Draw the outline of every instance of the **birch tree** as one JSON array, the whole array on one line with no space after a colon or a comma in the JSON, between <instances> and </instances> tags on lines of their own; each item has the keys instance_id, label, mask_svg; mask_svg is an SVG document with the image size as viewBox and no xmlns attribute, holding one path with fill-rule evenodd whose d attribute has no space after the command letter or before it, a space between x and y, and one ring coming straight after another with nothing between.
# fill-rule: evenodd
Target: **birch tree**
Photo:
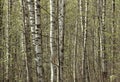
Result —
<instances>
[{"instance_id":1,"label":"birch tree","mask_svg":"<svg viewBox=\"0 0 120 82\"><path fill-rule=\"evenodd\" d=\"M119 82L120 79L119 74L119 68L120 60L119 62L120 56L119 57L120 49L120 43L119 45L120 40L119 38L120 34L120 30L119 26L120 18L119 12L120 6L120 0L0 0L0 82L14 82L18 81L23 82L77 82L81 81L84 82Z\"/></svg>"},{"instance_id":2,"label":"birch tree","mask_svg":"<svg viewBox=\"0 0 120 82\"><path fill-rule=\"evenodd\" d=\"M28 11L29 13L28 8L27 0L24 0L25 7L24 8L24 14L23 12L24 16L24 20L23 20L25 25L24 29L25 27L25 39L26 47L25 45L26 49L25 48L26 52L26 58L27 56L26 60L27 58L26 64L26 66L27 70L26 68L27 73L26 71L27 75L27 79L26 77L27 82L33 82L32 72L33 74L32 66L33 60L32 56L33 58L32 53L31 40L30 36L31 34L31 30L29 24L29 15Z\"/></svg>"},{"instance_id":3,"label":"birch tree","mask_svg":"<svg viewBox=\"0 0 120 82\"><path fill-rule=\"evenodd\" d=\"M102 24L102 34L103 32L102 37L102 72L103 82L107 82L107 78L108 80L107 75L107 57L106 44L106 34L105 36L106 30L105 19L106 13L105 8L106 10L106 0L103 0L102 3L102 20L101 18Z\"/></svg>"},{"instance_id":4,"label":"birch tree","mask_svg":"<svg viewBox=\"0 0 120 82\"><path fill-rule=\"evenodd\" d=\"M112 17L113 15L112 20L113 20L112 23L112 35L113 39L112 37L113 43L112 41L113 49L113 54L112 52L113 56L113 64L112 73L114 76L115 72L115 63L116 53L117 55L116 50L116 37L115 33L116 35L116 30L115 19L116 15L115 17L115 0L112 0Z\"/></svg>"},{"instance_id":5,"label":"birch tree","mask_svg":"<svg viewBox=\"0 0 120 82\"><path fill-rule=\"evenodd\" d=\"M56 46L55 44L56 40L55 36L56 32L55 30L57 29L56 26L56 12L55 5L56 1L54 0L50 0L50 46L51 56L50 61L51 59L51 82L54 82L55 80L55 62L57 65L56 61L57 59Z\"/></svg>"},{"instance_id":6,"label":"birch tree","mask_svg":"<svg viewBox=\"0 0 120 82\"><path fill-rule=\"evenodd\" d=\"M26 34L25 36L26 30L26 26L27 26L26 22L27 16L26 18L27 12L26 13L27 6L26 8L27 3L26 5L26 0L21 0L22 14L23 18L22 16L23 26L23 31L21 36L23 37L21 37L22 41L22 47L24 48L23 52L24 52L23 58L24 64L22 65L26 67L22 68L27 70L23 71L25 72L23 75L23 76L25 79L23 80L29 82L29 77L28 70L27 59L26 46L27 45L23 45L26 43Z\"/></svg>"},{"instance_id":7,"label":"birch tree","mask_svg":"<svg viewBox=\"0 0 120 82\"><path fill-rule=\"evenodd\" d=\"M9 47L9 34L10 22L11 10L10 10L12 5L10 4L12 4L12 0L8 0L7 2L8 2L7 6L8 5L7 9L8 7L7 14L7 25L5 29L6 35L6 44L5 42L6 46L6 62L7 60L6 65L6 81L9 81L10 79L9 75L9 71L10 61L8 60L10 60Z\"/></svg>"},{"instance_id":8,"label":"birch tree","mask_svg":"<svg viewBox=\"0 0 120 82\"><path fill-rule=\"evenodd\" d=\"M0 42L0 46L1 46L0 50L0 54L5 54L3 52L4 46L3 48L4 44L3 39L4 38L4 34L3 21L3 6L4 8L3 4L4 6L4 1L2 0L0 2L0 37L1 35ZM0 68L2 68L4 67L4 62L2 63L0 63ZM4 77L6 75L0 75L0 77L3 77L0 81L2 81L3 80L4 82ZM4 56L2 55L0 56L0 60L4 60ZM4 70L5 69L1 69L0 72L3 73L1 72L5 73Z\"/></svg>"},{"instance_id":9,"label":"birch tree","mask_svg":"<svg viewBox=\"0 0 120 82\"><path fill-rule=\"evenodd\" d=\"M86 81L90 82L88 80L88 75L87 70L88 72L87 59L86 47L87 37L87 32L88 18L88 0L85 0L85 15L84 20L83 33L83 48L82 61L82 81L84 82L88 82Z\"/></svg>"},{"instance_id":10,"label":"birch tree","mask_svg":"<svg viewBox=\"0 0 120 82\"><path fill-rule=\"evenodd\" d=\"M59 0L59 74L60 72L59 76L60 74L59 78L59 82L63 82L64 78L63 77L63 68L64 54L64 36L65 22L65 0Z\"/></svg>"},{"instance_id":11,"label":"birch tree","mask_svg":"<svg viewBox=\"0 0 120 82\"><path fill-rule=\"evenodd\" d=\"M35 17L34 4L34 0L27 0L28 4L29 17L29 21L30 19L29 24L31 25L29 25L31 29L32 37L33 46L34 44L35 46L34 42L35 38L34 40L35 36Z\"/></svg>"},{"instance_id":12,"label":"birch tree","mask_svg":"<svg viewBox=\"0 0 120 82\"><path fill-rule=\"evenodd\" d=\"M78 81L77 80L77 73L76 75L77 69L76 70L77 65L76 67L77 63L77 55L78 57L77 53L78 54L77 50L78 46L78 35L79 21L79 16L80 10L79 9L80 5L79 2L80 4L79 0L78 1L78 6L77 13L76 17L77 15L76 19L75 23L76 21L75 26L75 35L74 44L74 48L73 61L73 78L74 82Z\"/></svg>"},{"instance_id":13,"label":"birch tree","mask_svg":"<svg viewBox=\"0 0 120 82\"><path fill-rule=\"evenodd\" d=\"M44 81L43 77L44 79L43 74L43 59L42 46L42 33L41 20L41 13L40 8L41 8L40 4L40 0L35 0L35 48L36 58L37 70L37 74L38 82L44 82Z\"/></svg>"},{"instance_id":14,"label":"birch tree","mask_svg":"<svg viewBox=\"0 0 120 82\"><path fill-rule=\"evenodd\" d=\"M98 28L98 40L99 38L98 43L98 63L99 73L99 77L100 82L102 81L100 79L102 78L101 75L101 71L102 67L101 63L102 49L102 1L100 0L98 0L97 4L98 2L98 25L99 23Z\"/></svg>"},{"instance_id":15,"label":"birch tree","mask_svg":"<svg viewBox=\"0 0 120 82\"><path fill-rule=\"evenodd\" d=\"M9 16L7 12L8 17L7 15L7 25L5 29L6 35L6 44L5 42L6 46L6 80L10 79L8 77L8 58L9 54L8 49L8 28L9 24L8 26Z\"/></svg>"}]
</instances>

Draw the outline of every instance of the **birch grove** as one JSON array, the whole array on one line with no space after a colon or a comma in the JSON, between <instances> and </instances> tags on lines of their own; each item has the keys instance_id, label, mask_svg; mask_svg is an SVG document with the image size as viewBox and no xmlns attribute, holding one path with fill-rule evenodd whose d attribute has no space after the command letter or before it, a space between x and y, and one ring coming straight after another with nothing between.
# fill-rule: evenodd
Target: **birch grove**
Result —
<instances>
[{"instance_id":1,"label":"birch grove","mask_svg":"<svg viewBox=\"0 0 120 82\"><path fill-rule=\"evenodd\" d=\"M119 57L120 51L120 31L119 25L120 21L120 0L0 0L0 82L119 82L120 80L120 55Z\"/></svg>"}]
</instances>

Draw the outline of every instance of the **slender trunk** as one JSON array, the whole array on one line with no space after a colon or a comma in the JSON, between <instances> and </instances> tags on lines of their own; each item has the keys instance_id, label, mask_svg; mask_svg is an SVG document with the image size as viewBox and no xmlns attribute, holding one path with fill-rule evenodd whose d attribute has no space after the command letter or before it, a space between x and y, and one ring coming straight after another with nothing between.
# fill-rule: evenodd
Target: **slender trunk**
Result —
<instances>
[{"instance_id":1,"label":"slender trunk","mask_svg":"<svg viewBox=\"0 0 120 82\"><path fill-rule=\"evenodd\" d=\"M89 76L87 72L88 71L87 58L86 48L87 36L87 30L88 18L87 13L88 15L88 0L85 0L85 15L84 20L83 33L83 52L82 57L83 55L82 60L82 80L83 82L87 82L89 80L88 77Z\"/></svg>"},{"instance_id":2,"label":"slender trunk","mask_svg":"<svg viewBox=\"0 0 120 82\"><path fill-rule=\"evenodd\" d=\"M78 34L78 19L76 19L76 21L75 34L74 45L74 49L73 62L73 81L76 82L77 79L76 74L76 62L77 50L77 40L78 36L77 38Z\"/></svg>"},{"instance_id":3,"label":"slender trunk","mask_svg":"<svg viewBox=\"0 0 120 82\"><path fill-rule=\"evenodd\" d=\"M32 54L31 49L32 51L31 42L30 33L31 35L30 31L31 32L30 30L29 21L28 6L26 5L28 5L26 0L24 0L24 5L25 3L24 8L24 14L23 12L24 16L24 20L23 20L25 25L24 30L25 28L25 36L26 50L26 64L27 78L27 82L33 82L33 77L32 76L33 72L32 67Z\"/></svg>"},{"instance_id":4,"label":"slender trunk","mask_svg":"<svg viewBox=\"0 0 120 82\"><path fill-rule=\"evenodd\" d=\"M9 63L10 65L9 60L9 56L10 58L9 54L10 56L9 51L9 33L10 19L10 8L11 0L8 0L8 4L6 5L8 5L7 9L8 7L7 16L7 25L5 29L6 39L6 44L5 42L6 46L6 81L9 81Z\"/></svg>"},{"instance_id":5,"label":"slender trunk","mask_svg":"<svg viewBox=\"0 0 120 82\"><path fill-rule=\"evenodd\" d=\"M21 33L21 49L23 50L21 50L23 54L23 59L22 57L23 61L23 66L22 70L23 68L22 74L23 72L22 76L23 75L22 77L23 81L27 81L28 82L29 79L27 78L26 80L26 77L28 77L28 70L27 61L26 56L27 58L26 54L25 50L26 51L25 47L26 49L26 45L24 45L25 43L25 34L24 36L25 30L25 24L26 26L25 21L25 1L23 0L19 1L21 2L21 5L22 9L21 7L22 13L23 26L22 24L23 28L22 27L23 31ZM25 66L25 67L24 68L24 66ZM25 69L26 69L26 70L25 71Z\"/></svg>"},{"instance_id":6,"label":"slender trunk","mask_svg":"<svg viewBox=\"0 0 120 82\"><path fill-rule=\"evenodd\" d=\"M37 70L37 74L38 82L44 82L43 71L44 71L43 68L43 58L42 45L42 33L41 20L41 12L40 7L41 9L40 4L40 0L35 0L35 26L36 24L35 29L35 48L36 58Z\"/></svg>"},{"instance_id":7,"label":"slender trunk","mask_svg":"<svg viewBox=\"0 0 120 82\"><path fill-rule=\"evenodd\" d=\"M77 16L78 18L76 18L75 27L75 35L74 44L74 48L73 61L73 81L76 82L77 82L77 78L76 74L77 76L76 71L77 71L76 67L77 59L76 58L77 54L77 50L78 40L77 42L78 38L78 33L79 21L78 23L79 19L79 14L78 15L79 11L79 5L80 7L79 2L79 0L78 1L78 8L76 14L77 12Z\"/></svg>"},{"instance_id":8,"label":"slender trunk","mask_svg":"<svg viewBox=\"0 0 120 82\"><path fill-rule=\"evenodd\" d=\"M56 65L59 65L57 63L58 59L56 58L58 58L57 54L56 50L57 52L56 47L56 35L55 37L56 33L56 28L57 30L56 25L57 27L56 20L56 9L55 8L56 0L50 0L50 46L51 56L50 61L51 59L51 82L53 82L57 79L55 79ZM58 66L57 67L58 69Z\"/></svg>"},{"instance_id":9,"label":"slender trunk","mask_svg":"<svg viewBox=\"0 0 120 82\"><path fill-rule=\"evenodd\" d=\"M98 3L98 21L99 25L98 30L98 39L99 37L98 44L98 67L99 73L99 77L98 81L101 82L102 81L101 78L102 80L101 74L102 69L101 71L101 69L102 65L101 67L101 63L102 49L102 1L100 0L98 0L97 5Z\"/></svg>"},{"instance_id":10,"label":"slender trunk","mask_svg":"<svg viewBox=\"0 0 120 82\"><path fill-rule=\"evenodd\" d=\"M5 56L3 49L4 51L4 47L3 46L5 45L3 39L4 41L4 34L3 21L3 12L4 2L6 1L2 0L0 2L0 37L1 35L0 42L0 46L1 46L0 50L0 54L3 54L1 55L0 55L0 59L3 59L4 61L4 54ZM0 81L4 81L5 77L4 79L5 74L4 76L5 73L4 68L4 62L0 63L0 70L1 68L0 72L4 74L2 75L1 76L1 80Z\"/></svg>"},{"instance_id":11,"label":"slender trunk","mask_svg":"<svg viewBox=\"0 0 120 82\"><path fill-rule=\"evenodd\" d=\"M29 16L29 27L30 25L32 36L32 41L34 46L35 44L35 18L34 5L34 0L27 0L28 4L28 8Z\"/></svg>"},{"instance_id":12,"label":"slender trunk","mask_svg":"<svg viewBox=\"0 0 120 82\"><path fill-rule=\"evenodd\" d=\"M58 56L59 60L59 82L63 82L64 78L63 80L63 68L64 54L64 35L65 21L65 17L64 19L65 13L65 0L59 0L59 58Z\"/></svg>"},{"instance_id":13,"label":"slender trunk","mask_svg":"<svg viewBox=\"0 0 120 82\"><path fill-rule=\"evenodd\" d=\"M58 64L57 71L57 82L59 82L59 58L58 60L59 54L59 28L58 28L59 26L59 18L58 20L59 14L59 0L57 0L57 19L56 17L57 21L56 25L58 29L57 29L57 66Z\"/></svg>"},{"instance_id":14,"label":"slender trunk","mask_svg":"<svg viewBox=\"0 0 120 82\"><path fill-rule=\"evenodd\" d=\"M78 0L79 7L80 17L80 23L81 31L83 34L83 13L82 15L83 11L82 4L82 0Z\"/></svg>"},{"instance_id":15,"label":"slender trunk","mask_svg":"<svg viewBox=\"0 0 120 82\"><path fill-rule=\"evenodd\" d=\"M113 57L113 64L112 73L114 76L115 72L115 64L116 52L116 35L115 37L116 32L115 21L115 0L112 0L112 12L113 16L112 21L113 19L112 23L113 27L112 25L112 38L113 42L112 40L113 49L112 47L113 52L112 55L113 55L112 59Z\"/></svg>"},{"instance_id":16,"label":"slender trunk","mask_svg":"<svg viewBox=\"0 0 120 82\"><path fill-rule=\"evenodd\" d=\"M107 59L106 46L106 37L105 32L106 32L105 19L105 13L106 15L105 11L106 13L105 9L106 5L106 0L103 0L102 7L103 5L102 10L102 29L103 33L102 44L103 42L102 51L103 51L102 56L102 70L103 82L107 82Z\"/></svg>"},{"instance_id":17,"label":"slender trunk","mask_svg":"<svg viewBox=\"0 0 120 82\"><path fill-rule=\"evenodd\" d=\"M8 41L8 34L9 22L9 13L7 11L7 25L5 29L5 34L6 40L5 38L6 42L5 44L6 46L6 82L8 79L8 57L9 59L8 55L9 57L8 46L9 48ZM9 10L9 5L8 8ZM8 2L8 4L9 4L9 3Z\"/></svg>"}]
</instances>

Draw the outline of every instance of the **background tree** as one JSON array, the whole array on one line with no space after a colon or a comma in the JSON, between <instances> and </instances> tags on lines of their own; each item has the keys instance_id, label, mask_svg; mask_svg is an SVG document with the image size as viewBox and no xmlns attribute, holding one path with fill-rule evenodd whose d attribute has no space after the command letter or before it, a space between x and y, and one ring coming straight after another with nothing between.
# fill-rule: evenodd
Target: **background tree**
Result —
<instances>
[{"instance_id":1,"label":"background tree","mask_svg":"<svg viewBox=\"0 0 120 82\"><path fill-rule=\"evenodd\" d=\"M119 76L120 76L119 68L120 60L119 62L120 57L119 55L120 53L119 46L120 38L119 40L120 32L119 24L120 20L120 1L118 0L0 0L0 81L3 82L50 82L81 82L119 82L120 80Z\"/></svg>"}]
</instances>

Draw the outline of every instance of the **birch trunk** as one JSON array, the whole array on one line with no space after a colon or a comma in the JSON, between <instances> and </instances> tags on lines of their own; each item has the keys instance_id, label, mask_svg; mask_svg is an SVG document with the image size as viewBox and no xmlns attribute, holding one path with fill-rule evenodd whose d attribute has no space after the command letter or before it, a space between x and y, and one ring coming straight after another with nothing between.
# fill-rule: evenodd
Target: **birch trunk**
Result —
<instances>
[{"instance_id":1,"label":"birch trunk","mask_svg":"<svg viewBox=\"0 0 120 82\"><path fill-rule=\"evenodd\" d=\"M103 34L102 29L102 1L100 0L98 0L97 4L98 2L98 21L99 25L98 30L98 39L99 37L98 46L98 67L99 73L99 77L98 81L101 82L102 80L101 81L102 77L102 72L101 74L102 70L101 71L102 67L101 63L102 51L102 32Z\"/></svg>"},{"instance_id":2,"label":"birch trunk","mask_svg":"<svg viewBox=\"0 0 120 82\"><path fill-rule=\"evenodd\" d=\"M78 18L76 21L75 33L75 37L74 41L75 39L74 44L74 49L73 62L73 78L74 82L76 82L77 79L76 74L76 62L77 50L77 40L78 36L77 38L78 34Z\"/></svg>"},{"instance_id":3,"label":"birch trunk","mask_svg":"<svg viewBox=\"0 0 120 82\"><path fill-rule=\"evenodd\" d=\"M5 42L6 46L6 82L9 78L8 77L8 62L9 56L8 58L9 55L8 48L9 50L8 46L9 48L8 41L8 31L9 23L8 25L9 21L9 14L7 12L8 17L7 15L7 25L5 29L5 31L6 43Z\"/></svg>"},{"instance_id":4,"label":"birch trunk","mask_svg":"<svg viewBox=\"0 0 120 82\"><path fill-rule=\"evenodd\" d=\"M9 81L9 68L10 62L9 64L10 60L9 62L10 57L9 59L10 56L9 51L9 35L10 21L10 8L11 0L6 1L8 2L7 5L8 5L7 8L8 8L7 13L7 25L5 29L5 33L6 39L5 37L6 41L5 45L6 43L6 81Z\"/></svg>"},{"instance_id":5,"label":"birch trunk","mask_svg":"<svg viewBox=\"0 0 120 82\"><path fill-rule=\"evenodd\" d=\"M4 34L5 36L4 31L5 29L3 27L3 12L4 2L6 1L1 0L0 3L0 37L1 35L0 42L0 46L2 46L1 48L0 49L0 54L3 54L1 55L0 56L0 58L4 60L4 54L5 56L3 49L4 49L3 45L4 47L5 45L3 40L4 38ZM0 72L4 74L0 76L2 77L0 81L4 81L5 77L4 79L5 74L4 76L5 73L4 68L4 62L2 63L0 63L0 68L1 68Z\"/></svg>"},{"instance_id":6,"label":"birch trunk","mask_svg":"<svg viewBox=\"0 0 120 82\"><path fill-rule=\"evenodd\" d=\"M82 60L82 80L83 82L87 82L88 78L88 72L87 74L88 69L87 62L87 56L86 49L87 35L87 26L88 20L87 22L88 15L87 17L88 12L87 14L88 10L88 0L85 0L85 13L84 22L85 20L83 27L83 52L82 57L83 55Z\"/></svg>"},{"instance_id":7,"label":"birch trunk","mask_svg":"<svg viewBox=\"0 0 120 82\"><path fill-rule=\"evenodd\" d=\"M27 0L28 4L28 8L29 16L29 27L30 25L32 36L32 41L34 46L35 44L35 18L34 5L34 0Z\"/></svg>"},{"instance_id":8,"label":"birch trunk","mask_svg":"<svg viewBox=\"0 0 120 82\"><path fill-rule=\"evenodd\" d=\"M55 43L55 39L56 41L55 36L55 34L56 30L55 32L56 27L56 23L54 22L56 22L55 9L55 1L57 0L50 0L50 46L51 56L50 61L51 59L50 65L51 63L51 82L54 82L55 80L55 66L53 65L57 62L55 61L57 58L56 50Z\"/></svg>"},{"instance_id":9,"label":"birch trunk","mask_svg":"<svg viewBox=\"0 0 120 82\"><path fill-rule=\"evenodd\" d=\"M77 15L75 26L75 35L74 44L74 48L73 61L73 81L76 82L77 82L78 79L76 78L80 76L76 76L78 75L76 67L77 68L76 64L77 65L78 64L77 60L78 54L77 56L78 52L77 50L78 46L78 32L79 28L78 30L79 26L79 15L80 11L79 6L80 8L80 4L79 0L77 0L78 2L77 6L78 8L76 12L77 13L76 17Z\"/></svg>"},{"instance_id":10,"label":"birch trunk","mask_svg":"<svg viewBox=\"0 0 120 82\"><path fill-rule=\"evenodd\" d=\"M25 39L26 47L25 45L26 49L26 67L27 75L27 79L26 77L27 82L33 82L33 75L32 77L33 72L32 67L32 51L31 42L32 44L30 36L31 33L29 32L31 32L29 24L29 16L28 7L27 0L24 0L25 7L24 8L24 14L23 12L24 16L24 20L23 21L25 25L24 30L25 28Z\"/></svg>"},{"instance_id":11,"label":"birch trunk","mask_svg":"<svg viewBox=\"0 0 120 82\"><path fill-rule=\"evenodd\" d=\"M26 53L27 55L26 50L26 45L24 45L25 43L25 34L24 36L26 23L25 21L26 17L25 16L25 7L26 3L25 0L21 0L20 3L21 1L22 13L23 18L22 16L23 24L23 29L22 27L23 30L21 34L21 47L23 54L23 66L26 66L24 67L23 68L23 74L22 78L25 79L22 81L26 81L29 82L28 76L29 78L28 74L28 70L27 61L27 57ZM25 69L27 70L24 70Z\"/></svg>"},{"instance_id":12,"label":"birch trunk","mask_svg":"<svg viewBox=\"0 0 120 82\"><path fill-rule=\"evenodd\" d=\"M63 82L64 81L63 76L63 68L64 54L64 33L65 23L64 25L65 21L65 17L64 19L65 13L65 0L59 0L59 19L58 17L59 21L59 82Z\"/></svg>"},{"instance_id":13,"label":"birch trunk","mask_svg":"<svg viewBox=\"0 0 120 82\"><path fill-rule=\"evenodd\" d=\"M43 59L42 46L42 32L41 21L41 17L40 4L40 0L35 0L35 48L36 58L37 70L37 74L38 82L44 82L43 75Z\"/></svg>"},{"instance_id":14,"label":"birch trunk","mask_svg":"<svg viewBox=\"0 0 120 82\"><path fill-rule=\"evenodd\" d=\"M114 76L115 72L115 63L116 53L117 55L116 50L116 34L115 36L116 32L115 21L115 0L112 0L112 14L113 16L112 21L113 19L112 24L112 44L113 46L112 48L113 52L112 53L113 57L112 55L113 61L112 73Z\"/></svg>"},{"instance_id":15,"label":"birch trunk","mask_svg":"<svg viewBox=\"0 0 120 82\"><path fill-rule=\"evenodd\" d=\"M103 33L102 42L103 43L102 50L103 51L102 56L102 70L103 82L107 82L107 59L106 46L105 47L106 43L106 37L105 32L106 32L105 19L105 13L106 15L105 11L106 13L105 9L106 5L106 0L103 0L102 5L102 29Z\"/></svg>"}]
</instances>

